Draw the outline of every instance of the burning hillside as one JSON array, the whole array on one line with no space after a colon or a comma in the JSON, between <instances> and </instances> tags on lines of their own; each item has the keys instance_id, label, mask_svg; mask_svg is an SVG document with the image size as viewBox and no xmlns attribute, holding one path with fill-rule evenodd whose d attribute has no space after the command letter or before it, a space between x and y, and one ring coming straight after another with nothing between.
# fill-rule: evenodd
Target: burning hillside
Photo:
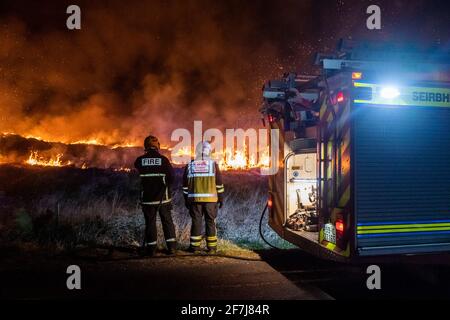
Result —
<instances>
[{"instance_id":1,"label":"burning hillside","mask_svg":"<svg viewBox=\"0 0 450 320\"><path fill-rule=\"evenodd\" d=\"M37 138L25 138L18 135L10 134L2 134L0 137L0 163L6 163L35 166L53 166L57 167L68 166L72 166L85 169L90 167L105 168L110 168L118 170L123 170L132 168L135 158L142 153L142 148L138 147L116 146L113 147L90 143L92 144L78 142L73 144L66 144L59 142L51 142L35 139Z\"/></svg>"},{"instance_id":2,"label":"burning hillside","mask_svg":"<svg viewBox=\"0 0 450 320\"><path fill-rule=\"evenodd\" d=\"M128 172L132 170L134 162L137 156L141 155L143 151L141 147L129 146L107 146L99 144L97 141L80 141L70 144L66 144L59 142L50 142L41 140L34 138L26 138L13 134L0 134L0 164L5 163L30 166L45 166L62 167L71 166L85 169L93 167ZM243 150L231 151L227 150L223 153L215 153L214 155L218 162L222 170L245 170L269 166L269 153L268 149L263 151L259 156L252 156L247 153ZM189 159L194 157L193 152L187 149L182 149L174 156L188 156ZM164 146L160 151L170 159L172 149ZM182 166L186 162L173 161L175 166Z\"/></svg>"}]
</instances>

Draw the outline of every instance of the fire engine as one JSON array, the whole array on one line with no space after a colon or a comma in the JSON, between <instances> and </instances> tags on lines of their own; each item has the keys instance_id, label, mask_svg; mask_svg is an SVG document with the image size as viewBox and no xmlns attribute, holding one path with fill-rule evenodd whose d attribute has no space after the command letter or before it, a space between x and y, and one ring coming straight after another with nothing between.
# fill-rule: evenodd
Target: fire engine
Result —
<instances>
[{"instance_id":1,"label":"fire engine","mask_svg":"<svg viewBox=\"0 0 450 320\"><path fill-rule=\"evenodd\" d=\"M413 254L423 254L450 251L450 53L409 51L399 47L362 42L341 41L336 51L330 54L317 54L315 63L320 69L320 74L313 76L286 74L282 79L268 81L263 88L263 105L261 111L265 123L279 133L277 139L279 147L278 172L269 177L269 224L281 237L305 250L326 258L349 261L366 257Z\"/></svg>"}]
</instances>

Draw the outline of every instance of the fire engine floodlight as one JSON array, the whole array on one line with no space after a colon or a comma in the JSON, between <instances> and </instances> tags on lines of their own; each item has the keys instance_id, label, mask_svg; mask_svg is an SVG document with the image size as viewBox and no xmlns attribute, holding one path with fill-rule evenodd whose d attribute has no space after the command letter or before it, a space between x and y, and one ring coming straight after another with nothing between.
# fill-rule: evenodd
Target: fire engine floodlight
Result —
<instances>
[{"instance_id":1,"label":"fire engine floodlight","mask_svg":"<svg viewBox=\"0 0 450 320\"><path fill-rule=\"evenodd\" d=\"M388 99L392 99L397 98L400 94L400 92L398 88L394 87L383 87L381 90L380 94L382 98Z\"/></svg>"}]
</instances>

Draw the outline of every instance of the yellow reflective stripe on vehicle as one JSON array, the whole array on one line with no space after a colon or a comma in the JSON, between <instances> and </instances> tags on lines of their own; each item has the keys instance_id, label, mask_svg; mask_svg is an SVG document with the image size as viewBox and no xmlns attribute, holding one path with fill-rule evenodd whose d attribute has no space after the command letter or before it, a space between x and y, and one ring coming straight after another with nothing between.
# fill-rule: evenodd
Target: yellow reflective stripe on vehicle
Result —
<instances>
[{"instance_id":1,"label":"yellow reflective stripe on vehicle","mask_svg":"<svg viewBox=\"0 0 450 320\"><path fill-rule=\"evenodd\" d=\"M331 122L333 119L333 115L334 114L330 113L326 121L329 123L331 123Z\"/></svg>"},{"instance_id":2,"label":"yellow reflective stripe on vehicle","mask_svg":"<svg viewBox=\"0 0 450 320\"><path fill-rule=\"evenodd\" d=\"M347 129L345 135L343 137L342 141L342 145L341 150L345 150L344 151L349 147L350 141L350 131L351 130Z\"/></svg>"},{"instance_id":3,"label":"yellow reflective stripe on vehicle","mask_svg":"<svg viewBox=\"0 0 450 320\"><path fill-rule=\"evenodd\" d=\"M168 200L159 201L143 202L140 203L143 205L159 205L160 203L163 204L171 202L171 199L166 199Z\"/></svg>"},{"instance_id":4,"label":"yellow reflective stripe on vehicle","mask_svg":"<svg viewBox=\"0 0 450 320\"><path fill-rule=\"evenodd\" d=\"M349 257L350 255L350 244L348 243L346 248L344 251L335 244L329 242L324 239L324 229L322 228L319 233L319 243L327 249L331 251L335 252L346 257Z\"/></svg>"},{"instance_id":5,"label":"yellow reflective stripe on vehicle","mask_svg":"<svg viewBox=\"0 0 450 320\"><path fill-rule=\"evenodd\" d=\"M338 203L339 207L345 207L350 199L351 193L350 186L348 186L344 192Z\"/></svg>"},{"instance_id":6,"label":"yellow reflective stripe on vehicle","mask_svg":"<svg viewBox=\"0 0 450 320\"><path fill-rule=\"evenodd\" d=\"M327 104L326 99L325 99L320 109L320 119L322 119L324 115L327 110Z\"/></svg>"},{"instance_id":7,"label":"yellow reflective stripe on vehicle","mask_svg":"<svg viewBox=\"0 0 450 320\"><path fill-rule=\"evenodd\" d=\"M450 107L450 89L443 87L416 87L410 86L398 87L399 95L394 98L386 98L382 96L382 90L386 87L382 85L358 82L354 82L354 87L358 88L361 87L373 89L372 90L371 100L364 100L358 99L354 100L355 103L368 104L390 105L405 106L441 107L448 108Z\"/></svg>"}]
</instances>

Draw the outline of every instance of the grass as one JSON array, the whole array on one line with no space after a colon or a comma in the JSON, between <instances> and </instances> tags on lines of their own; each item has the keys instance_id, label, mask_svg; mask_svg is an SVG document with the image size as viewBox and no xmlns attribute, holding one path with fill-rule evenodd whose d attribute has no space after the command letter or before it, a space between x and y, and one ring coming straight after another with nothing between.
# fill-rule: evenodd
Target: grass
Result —
<instances>
[{"instance_id":1,"label":"grass","mask_svg":"<svg viewBox=\"0 0 450 320\"><path fill-rule=\"evenodd\" d=\"M138 246L142 243L144 221L139 202L139 178L135 173L115 172L108 170L93 169L83 170L72 168L26 168L7 166L0 166L0 233L3 241L30 242L54 246L58 248L69 249L81 245L104 245L121 247ZM260 215L266 203L267 191L267 178L260 176L254 172L224 172L224 182L226 190L224 206L219 212L217 223L220 250L229 253L248 255L249 250L267 248L266 244L260 239L259 232ZM185 208L181 190L181 170L176 170L176 181L173 197L173 217L177 233L177 237L181 247L188 247L190 232L190 216ZM264 234L269 241L277 246L288 247L290 246L267 227L267 221L264 221ZM163 247L162 229L158 221L159 244Z\"/></svg>"}]
</instances>

